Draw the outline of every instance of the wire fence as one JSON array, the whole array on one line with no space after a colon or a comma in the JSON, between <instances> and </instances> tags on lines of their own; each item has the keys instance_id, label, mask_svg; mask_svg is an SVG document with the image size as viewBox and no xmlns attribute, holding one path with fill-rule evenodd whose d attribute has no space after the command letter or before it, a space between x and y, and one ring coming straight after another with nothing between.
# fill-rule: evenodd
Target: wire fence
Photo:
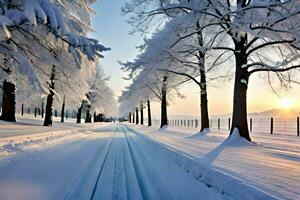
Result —
<instances>
[{"instance_id":1,"label":"wire fence","mask_svg":"<svg viewBox=\"0 0 300 200\"><path fill-rule=\"evenodd\" d=\"M295 135L299 136L299 117L295 118L248 118L248 123L249 131L259 133L280 134ZM200 120L198 119L173 119L169 120L169 126L180 127L199 129L200 127ZM220 130L230 130L231 128L231 118L211 118L209 123L211 129Z\"/></svg>"}]
</instances>

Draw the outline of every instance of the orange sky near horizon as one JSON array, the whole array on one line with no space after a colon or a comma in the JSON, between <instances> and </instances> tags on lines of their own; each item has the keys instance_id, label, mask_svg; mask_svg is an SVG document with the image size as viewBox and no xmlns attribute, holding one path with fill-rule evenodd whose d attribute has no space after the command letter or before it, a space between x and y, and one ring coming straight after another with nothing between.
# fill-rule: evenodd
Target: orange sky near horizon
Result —
<instances>
[{"instance_id":1,"label":"orange sky near horizon","mask_svg":"<svg viewBox=\"0 0 300 200\"><path fill-rule=\"evenodd\" d=\"M247 108L249 113L266 111L272 109L279 109L277 108L285 109L282 104L282 98L284 98L291 102L292 104L290 109L300 113L300 101L297 100L300 99L300 85L293 85L291 89L285 90L280 91L280 97L275 94L267 83L266 79L260 78L256 75L256 77L252 77L249 82L247 96L248 104ZM218 86L221 84L216 84L215 83L216 87L208 87L208 92L209 114L212 115L220 115L225 114L232 113L233 97L233 81L229 81L227 82L221 82L222 86ZM200 110L199 89L194 83L189 83L182 87L182 91L186 98L182 99L177 99L173 102L171 102L168 108L168 112L169 116L180 115L186 115L199 116ZM159 117L160 111L160 107L159 103L154 103L152 107L153 107L153 113L155 117Z\"/></svg>"}]
</instances>

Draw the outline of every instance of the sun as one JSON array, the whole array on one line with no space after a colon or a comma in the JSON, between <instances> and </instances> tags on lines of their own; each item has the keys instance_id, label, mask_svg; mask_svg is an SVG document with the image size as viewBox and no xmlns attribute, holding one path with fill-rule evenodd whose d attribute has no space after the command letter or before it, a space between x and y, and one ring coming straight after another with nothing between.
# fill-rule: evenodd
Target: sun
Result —
<instances>
[{"instance_id":1,"label":"sun","mask_svg":"<svg viewBox=\"0 0 300 200\"><path fill-rule=\"evenodd\" d=\"M280 103L281 108L289 110L290 109L293 107L293 101L291 99L285 98L281 98L279 103Z\"/></svg>"}]
</instances>

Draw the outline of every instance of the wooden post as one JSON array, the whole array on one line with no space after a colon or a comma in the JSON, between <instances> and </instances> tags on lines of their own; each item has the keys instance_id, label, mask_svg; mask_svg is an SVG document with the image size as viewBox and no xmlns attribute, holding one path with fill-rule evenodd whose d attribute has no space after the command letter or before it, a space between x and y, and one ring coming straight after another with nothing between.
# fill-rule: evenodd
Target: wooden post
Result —
<instances>
[{"instance_id":1,"label":"wooden post","mask_svg":"<svg viewBox=\"0 0 300 200\"><path fill-rule=\"evenodd\" d=\"M21 110L21 114L23 117L24 111L24 104L22 104Z\"/></svg>"},{"instance_id":2,"label":"wooden post","mask_svg":"<svg viewBox=\"0 0 300 200\"><path fill-rule=\"evenodd\" d=\"M231 119L229 117L228 120L228 130L232 129L230 127L231 123Z\"/></svg>"},{"instance_id":3,"label":"wooden post","mask_svg":"<svg viewBox=\"0 0 300 200\"><path fill-rule=\"evenodd\" d=\"M252 132L252 125L253 121L252 123L252 118L250 118L250 132Z\"/></svg>"},{"instance_id":4,"label":"wooden post","mask_svg":"<svg viewBox=\"0 0 300 200\"><path fill-rule=\"evenodd\" d=\"M220 130L220 118L218 118L218 130Z\"/></svg>"},{"instance_id":5,"label":"wooden post","mask_svg":"<svg viewBox=\"0 0 300 200\"><path fill-rule=\"evenodd\" d=\"M299 121L299 117L297 117L297 135L299 138L300 132Z\"/></svg>"},{"instance_id":6,"label":"wooden post","mask_svg":"<svg viewBox=\"0 0 300 200\"><path fill-rule=\"evenodd\" d=\"M271 125L270 130L270 134L273 134L273 118L271 118Z\"/></svg>"},{"instance_id":7,"label":"wooden post","mask_svg":"<svg viewBox=\"0 0 300 200\"><path fill-rule=\"evenodd\" d=\"M199 120L195 119L195 128L199 127L198 126L198 121Z\"/></svg>"}]
</instances>

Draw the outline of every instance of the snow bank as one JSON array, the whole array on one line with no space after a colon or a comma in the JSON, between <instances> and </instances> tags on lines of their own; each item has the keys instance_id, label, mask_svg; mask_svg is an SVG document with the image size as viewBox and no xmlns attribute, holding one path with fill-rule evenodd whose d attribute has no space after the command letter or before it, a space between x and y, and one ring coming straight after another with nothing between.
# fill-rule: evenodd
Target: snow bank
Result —
<instances>
[{"instance_id":1,"label":"snow bank","mask_svg":"<svg viewBox=\"0 0 300 200\"><path fill-rule=\"evenodd\" d=\"M24 152L26 150L30 148L39 147L42 145L53 143L57 143L63 139L69 139L73 137L79 133L83 133L76 130L67 130L69 131L63 130L65 131L60 131L50 132L38 134L26 135L16 136L10 137L0 138L0 159L9 156L14 155L20 152Z\"/></svg>"},{"instance_id":2,"label":"snow bank","mask_svg":"<svg viewBox=\"0 0 300 200\"><path fill-rule=\"evenodd\" d=\"M208 187L224 195L234 199L253 200L267 200L280 199L272 195L253 186L246 183L240 179L211 167L211 165L207 165L207 163L198 161L193 157L180 151L173 148L165 145L159 141L155 141L147 136L127 126L128 129L134 132L154 144L156 148L160 148L161 152L168 155L168 157L180 167L188 173L192 174L197 180L204 184ZM249 145L248 141L244 141L239 134L238 130L235 130L232 135L232 137L228 138L228 141L224 142L220 148L224 148L228 145L242 145L246 144Z\"/></svg>"},{"instance_id":3,"label":"snow bank","mask_svg":"<svg viewBox=\"0 0 300 200\"><path fill-rule=\"evenodd\" d=\"M189 136L189 138L196 138L201 137L205 135L208 135L210 133L210 129L209 128L205 128L205 129L195 134L196 135Z\"/></svg>"},{"instance_id":4,"label":"snow bank","mask_svg":"<svg viewBox=\"0 0 300 200\"><path fill-rule=\"evenodd\" d=\"M160 131L162 131L168 128L168 125L166 125L162 126L159 130Z\"/></svg>"},{"instance_id":5,"label":"snow bank","mask_svg":"<svg viewBox=\"0 0 300 200\"><path fill-rule=\"evenodd\" d=\"M234 129L232 133L221 145L230 146L256 146L256 144L252 142L249 141L240 135L238 128L234 128Z\"/></svg>"}]
</instances>

